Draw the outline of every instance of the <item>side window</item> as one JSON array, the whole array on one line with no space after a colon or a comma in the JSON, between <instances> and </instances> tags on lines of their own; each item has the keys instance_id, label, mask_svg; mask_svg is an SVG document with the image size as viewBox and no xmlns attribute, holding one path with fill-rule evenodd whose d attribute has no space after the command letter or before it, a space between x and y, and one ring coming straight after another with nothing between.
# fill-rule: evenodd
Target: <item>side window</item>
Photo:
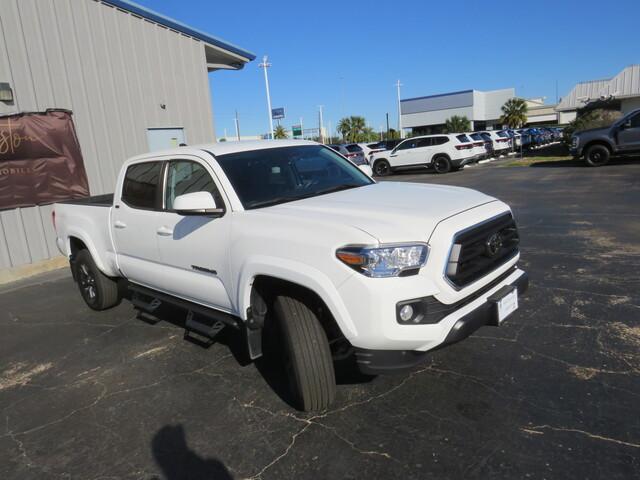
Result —
<instances>
[{"instance_id":1,"label":"side window","mask_svg":"<svg viewBox=\"0 0 640 480\"><path fill-rule=\"evenodd\" d=\"M157 161L134 164L128 167L124 179L122 195L122 199L129 207L144 209L154 209L156 206L156 202L158 191L158 187L162 163Z\"/></svg>"},{"instance_id":2,"label":"side window","mask_svg":"<svg viewBox=\"0 0 640 480\"><path fill-rule=\"evenodd\" d=\"M416 141L414 140L407 140L397 146L397 150L402 150L415 148L416 146Z\"/></svg>"},{"instance_id":3,"label":"side window","mask_svg":"<svg viewBox=\"0 0 640 480\"><path fill-rule=\"evenodd\" d=\"M418 148L425 147L429 147L435 144L433 142L434 139L432 138L422 138L424 139L419 139L417 142L417 146Z\"/></svg>"},{"instance_id":4,"label":"side window","mask_svg":"<svg viewBox=\"0 0 640 480\"><path fill-rule=\"evenodd\" d=\"M204 191L211 193L218 208L224 208L224 203L218 189L215 184L212 178L205 168L197 162L186 160L174 160L169 163L167 174L165 197L165 210L173 210L173 203L176 197L180 195Z\"/></svg>"},{"instance_id":5,"label":"side window","mask_svg":"<svg viewBox=\"0 0 640 480\"><path fill-rule=\"evenodd\" d=\"M631 128L636 128L640 127L640 112L630 119L631 121Z\"/></svg>"},{"instance_id":6,"label":"side window","mask_svg":"<svg viewBox=\"0 0 640 480\"><path fill-rule=\"evenodd\" d=\"M433 139L434 141L434 145L441 145L446 143L450 140L449 139L448 137L440 136L442 137L437 137Z\"/></svg>"}]
</instances>

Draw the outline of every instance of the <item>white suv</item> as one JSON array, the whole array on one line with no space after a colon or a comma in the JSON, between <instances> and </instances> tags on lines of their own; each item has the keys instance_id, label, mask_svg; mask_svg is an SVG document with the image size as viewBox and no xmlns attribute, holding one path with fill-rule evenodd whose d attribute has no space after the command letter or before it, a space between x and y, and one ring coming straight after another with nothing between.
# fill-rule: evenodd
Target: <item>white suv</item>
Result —
<instances>
[{"instance_id":1,"label":"white suv","mask_svg":"<svg viewBox=\"0 0 640 480\"><path fill-rule=\"evenodd\" d=\"M431 167L438 173L446 173L458 169L474 160L473 143L463 136L448 134L439 134L408 138L400 143L393 150L374 153L370 158L370 164L375 175L382 176L386 175L397 169L408 168L420 166Z\"/></svg>"}]
</instances>

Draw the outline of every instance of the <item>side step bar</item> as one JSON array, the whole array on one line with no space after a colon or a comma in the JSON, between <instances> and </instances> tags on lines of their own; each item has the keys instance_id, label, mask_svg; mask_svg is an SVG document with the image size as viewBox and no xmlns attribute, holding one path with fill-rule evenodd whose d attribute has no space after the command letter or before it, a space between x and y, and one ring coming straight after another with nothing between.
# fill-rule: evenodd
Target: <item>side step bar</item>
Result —
<instances>
[{"instance_id":1,"label":"side step bar","mask_svg":"<svg viewBox=\"0 0 640 480\"><path fill-rule=\"evenodd\" d=\"M185 337L192 332L212 340L226 325L240 330L240 319L230 314L216 310L154 290L134 284L129 283L128 288L133 293L131 301L136 308L148 313L152 313L163 303L169 304L183 309L187 311L187 316L185 322Z\"/></svg>"}]
</instances>

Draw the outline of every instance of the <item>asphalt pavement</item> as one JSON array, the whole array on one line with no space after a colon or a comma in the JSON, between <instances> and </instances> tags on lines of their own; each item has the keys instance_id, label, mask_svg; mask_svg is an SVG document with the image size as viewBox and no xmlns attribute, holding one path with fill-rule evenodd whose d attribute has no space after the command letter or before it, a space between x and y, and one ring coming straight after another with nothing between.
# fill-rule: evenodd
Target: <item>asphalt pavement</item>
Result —
<instances>
[{"instance_id":1,"label":"asphalt pavement","mask_svg":"<svg viewBox=\"0 0 640 480\"><path fill-rule=\"evenodd\" d=\"M374 378L368 381L347 375L338 387L337 400L329 411L309 415L292 410L281 397L279 385L266 368L244 361L233 334L208 347L183 339L181 311L164 311L160 321L139 317L129 301L101 314L86 308L66 270L0 288L0 479L96 479L389 478L416 479L437 478L627 479L640 477L640 165L629 162L593 169L563 164L529 167L501 167L498 162L440 176L429 172L405 173L385 180L441 183L476 188L512 205L521 233L522 266L530 273L531 285L518 310L502 327L484 327L462 343L432 353L426 363L409 373Z\"/></svg>"}]
</instances>

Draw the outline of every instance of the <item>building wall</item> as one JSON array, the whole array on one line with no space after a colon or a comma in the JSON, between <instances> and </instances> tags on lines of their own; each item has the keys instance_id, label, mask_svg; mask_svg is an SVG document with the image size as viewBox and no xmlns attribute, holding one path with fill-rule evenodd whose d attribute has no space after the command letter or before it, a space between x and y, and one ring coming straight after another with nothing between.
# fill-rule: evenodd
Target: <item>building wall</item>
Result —
<instances>
[{"instance_id":1,"label":"building wall","mask_svg":"<svg viewBox=\"0 0 640 480\"><path fill-rule=\"evenodd\" d=\"M621 110L623 114L626 114L634 110L639 109L640 109L640 97L633 97L635 98L622 99L621 104Z\"/></svg>"},{"instance_id":2,"label":"building wall","mask_svg":"<svg viewBox=\"0 0 640 480\"><path fill-rule=\"evenodd\" d=\"M61 108L72 110L92 195L112 192L120 166L127 157L148 151L146 129L152 127L183 127L188 144L215 141L204 44L198 40L95 0L0 0L0 80L11 83L15 100L13 104L0 103L0 114ZM53 257L59 254L54 243L55 236L50 220L51 206L0 211L0 270Z\"/></svg>"},{"instance_id":3,"label":"building wall","mask_svg":"<svg viewBox=\"0 0 640 480\"><path fill-rule=\"evenodd\" d=\"M515 97L515 89L509 88L510 89L505 89L490 91L474 91L474 120L495 120L500 118L502 114L501 108L504 103L511 98Z\"/></svg>"}]
</instances>

